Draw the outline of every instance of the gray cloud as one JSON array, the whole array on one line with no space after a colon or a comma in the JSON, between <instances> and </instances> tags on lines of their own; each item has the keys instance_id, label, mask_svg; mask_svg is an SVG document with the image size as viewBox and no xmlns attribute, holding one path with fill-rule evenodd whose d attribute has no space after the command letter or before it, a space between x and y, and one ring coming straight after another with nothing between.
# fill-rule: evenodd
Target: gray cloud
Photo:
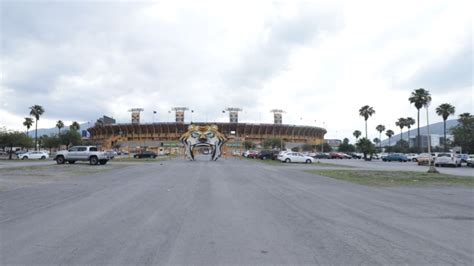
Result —
<instances>
[{"instance_id":1,"label":"gray cloud","mask_svg":"<svg viewBox=\"0 0 474 266\"><path fill-rule=\"evenodd\" d=\"M216 113L216 103L225 106L240 106L249 110L258 104L258 92L264 82L284 69L293 50L303 46L323 32L337 31L341 24L333 8L318 10L313 6L306 4L299 7L297 15L291 18L283 18L277 11L265 23L264 32L241 49L226 52L227 35L221 35L224 29L203 13L186 9L179 11L175 23L141 17L139 12L149 7L150 3L135 4L60 2L49 3L7 2L2 7L2 35L9 37L2 39L2 68L5 73L2 86L7 89L6 102L15 102L6 108L13 113L26 114L29 106L36 104L43 105L52 119L90 120L105 113L114 112L114 102L131 107L138 105L154 109L158 106L189 105L203 113ZM124 109L123 115L128 116Z\"/></svg>"},{"instance_id":2,"label":"gray cloud","mask_svg":"<svg viewBox=\"0 0 474 266\"><path fill-rule=\"evenodd\" d=\"M414 88L423 87L435 92L444 92L449 89L472 87L473 81L473 60L474 62L473 52L472 39L468 37L468 41L463 45L462 49L457 50L452 54L444 54L435 60L424 66L405 82L401 83L402 87Z\"/></svg>"}]
</instances>

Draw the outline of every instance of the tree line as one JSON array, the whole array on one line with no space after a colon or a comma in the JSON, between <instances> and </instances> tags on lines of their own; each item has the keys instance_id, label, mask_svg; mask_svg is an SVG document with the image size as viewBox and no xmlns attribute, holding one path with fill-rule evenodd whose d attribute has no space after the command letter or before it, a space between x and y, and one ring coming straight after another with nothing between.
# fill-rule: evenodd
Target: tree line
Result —
<instances>
[{"instance_id":1,"label":"tree line","mask_svg":"<svg viewBox=\"0 0 474 266\"><path fill-rule=\"evenodd\" d=\"M4 152L7 148L10 152L14 147L19 147L22 149L26 149L34 147L34 149L43 148L51 150L54 148L58 148L63 144L67 148L71 145L76 145L81 143L81 135L76 131L80 130L80 126L78 122L74 121L69 125L69 129L61 131L65 126L64 122L61 120L56 121L56 126L58 129L58 133L49 136L47 135L38 136L38 123L41 117L45 113L45 109L40 105L34 105L30 107L29 117L24 117L23 125L27 130L24 132L7 130L6 128L0 129L0 147ZM30 136L29 132L34 123L35 129L34 138ZM12 151L9 156L10 160L11 158Z\"/></svg>"},{"instance_id":2,"label":"tree line","mask_svg":"<svg viewBox=\"0 0 474 266\"><path fill-rule=\"evenodd\" d=\"M395 121L394 125L400 128L400 139L393 148L391 145L391 139L395 132L391 129L387 129L385 125L379 124L375 128L379 134L379 138L372 139L375 144L379 144L377 148L382 149L381 143L382 133L386 134L389 143L386 149L387 151L406 152L422 152L420 132L420 112L422 108L426 108L426 119L429 133L429 106L432 100L431 95L428 90L422 88L413 90L408 100L417 110L417 120L410 117L403 117L399 118ZM451 133L454 137L454 141L450 144L447 138L446 120L451 116L455 114L455 106L448 103L444 103L435 108L436 114L442 118L444 127L443 138L443 150L448 151L449 146L460 146L465 153L474 153L474 117L469 113L459 114L458 125L450 130ZM359 139L362 133L358 130L353 131L353 135L356 139L356 145L365 148L361 150L368 154L376 151L376 146L368 138L367 122L370 117L375 114L375 109L367 104L359 109L359 116L363 117L365 122L365 138ZM416 147L410 148L409 144L410 138L410 129L416 122L417 128ZM406 127L408 131L408 138L405 142L403 138L403 129ZM428 133L428 139L430 138Z\"/></svg>"}]
</instances>

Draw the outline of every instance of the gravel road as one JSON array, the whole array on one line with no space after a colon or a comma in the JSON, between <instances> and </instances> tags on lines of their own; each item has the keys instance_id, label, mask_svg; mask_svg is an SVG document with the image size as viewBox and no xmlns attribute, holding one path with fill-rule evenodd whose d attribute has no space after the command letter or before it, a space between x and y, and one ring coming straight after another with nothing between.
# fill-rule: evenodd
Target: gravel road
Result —
<instances>
[{"instance_id":1,"label":"gravel road","mask_svg":"<svg viewBox=\"0 0 474 266\"><path fill-rule=\"evenodd\" d=\"M199 161L191 162L176 159L159 163L144 163L81 176L73 176L52 182L0 191L1 264L89 265L186 264L208 265L223 264L334 264L342 265L359 264L474 264L474 189L465 187L428 187L424 188L406 187L386 188L366 187L306 173L295 167L281 167L242 160Z\"/></svg>"}]
</instances>

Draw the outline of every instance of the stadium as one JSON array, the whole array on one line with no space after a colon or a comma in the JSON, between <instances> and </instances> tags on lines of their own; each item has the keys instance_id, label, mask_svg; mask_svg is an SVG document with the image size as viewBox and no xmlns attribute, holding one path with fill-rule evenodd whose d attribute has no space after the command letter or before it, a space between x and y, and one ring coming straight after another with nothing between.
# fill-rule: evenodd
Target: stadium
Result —
<instances>
[{"instance_id":1,"label":"stadium","mask_svg":"<svg viewBox=\"0 0 474 266\"><path fill-rule=\"evenodd\" d=\"M191 123L197 125L216 125L218 130L228 139L223 148L225 151L229 149L243 151L243 141L251 141L259 147L263 147L263 141L267 139L277 138L283 140L287 148L297 147L304 144L317 145L322 144L326 133L325 128L310 126L282 124L282 110L271 110L274 114L274 124L238 123L238 112L242 110L238 108L229 108L225 109L229 112L229 122L198 122L184 123L184 112L189 109L182 107L172 108L176 113L175 122L140 123L140 113L143 109L137 108L131 109L132 115L131 123L122 124L118 124L112 119L106 117L99 119L95 126L88 129L91 140L106 149L119 148L125 151L133 151L145 149L161 152L179 153L182 146L178 139L186 132L188 127Z\"/></svg>"}]
</instances>

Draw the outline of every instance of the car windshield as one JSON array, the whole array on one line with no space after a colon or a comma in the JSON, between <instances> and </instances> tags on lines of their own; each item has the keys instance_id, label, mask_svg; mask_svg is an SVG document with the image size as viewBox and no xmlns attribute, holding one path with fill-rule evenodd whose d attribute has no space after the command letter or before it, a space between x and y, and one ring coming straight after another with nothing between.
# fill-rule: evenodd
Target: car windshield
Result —
<instances>
[{"instance_id":1,"label":"car windshield","mask_svg":"<svg viewBox=\"0 0 474 266\"><path fill-rule=\"evenodd\" d=\"M442 153L437 155L439 156L437 157L450 157L453 155L446 153Z\"/></svg>"}]
</instances>

